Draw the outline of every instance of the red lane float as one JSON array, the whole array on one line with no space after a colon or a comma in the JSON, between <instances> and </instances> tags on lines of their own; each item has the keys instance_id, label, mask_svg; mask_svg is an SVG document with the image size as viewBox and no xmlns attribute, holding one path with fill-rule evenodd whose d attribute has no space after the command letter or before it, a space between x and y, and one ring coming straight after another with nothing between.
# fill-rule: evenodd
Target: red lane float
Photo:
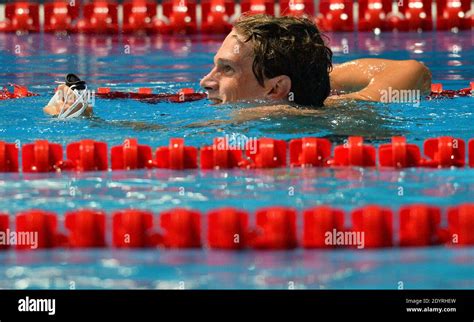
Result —
<instances>
[{"instance_id":1,"label":"red lane float","mask_svg":"<svg viewBox=\"0 0 474 322\"><path fill-rule=\"evenodd\" d=\"M13 99L21 98L25 97L38 96L38 94L33 93L29 91L27 87L15 84L10 85L13 87L13 92L10 92L5 86L4 88L0 90L0 100Z\"/></svg>"},{"instance_id":2,"label":"red lane float","mask_svg":"<svg viewBox=\"0 0 474 322\"><path fill-rule=\"evenodd\" d=\"M352 210L352 227L345 229L344 224L344 211L326 206L318 206L300 211L303 221L300 245L305 248L369 248L389 247L393 245L418 247L442 244L454 246L474 245L474 203L467 203L448 208L443 212L447 218L448 227L441 227L441 208L423 204L405 205L398 210L400 224L398 242L393 242L393 212L388 208L372 205ZM12 245L17 245L16 249L27 249L61 247L79 248L112 246L122 248L164 247L171 248L193 248L202 247L201 236L201 215L199 211L177 208L160 213L159 224L155 223L153 219L154 215L151 211L126 209L112 212L112 221L106 220L105 213L100 210L81 210L66 213L64 222L66 229L70 232L69 236L59 233L57 214L41 210L22 211L15 216L16 232L31 232L38 233L38 243L23 240L20 244L5 242L0 244L0 249L5 249ZM238 250L250 248L263 249L291 249L298 246L296 226L297 211L293 208L281 207L259 208L255 213L256 220L255 227L249 227L249 213L243 209L227 208L214 209L207 213L207 246L216 249ZM7 238L11 228L8 215L0 213L0 228L1 238ZM156 229L158 224L164 233L158 233ZM109 245L106 233L112 233Z\"/></svg>"},{"instance_id":3,"label":"red lane float","mask_svg":"<svg viewBox=\"0 0 474 322\"><path fill-rule=\"evenodd\" d=\"M246 143L246 148L245 153L249 160L250 160L247 165L243 165L243 167L252 168L269 168L286 167L286 142L282 140L277 140L269 138L262 138L257 140L255 147L251 147L250 141Z\"/></svg>"},{"instance_id":4,"label":"red lane float","mask_svg":"<svg viewBox=\"0 0 474 322\"><path fill-rule=\"evenodd\" d=\"M201 212L179 208L161 213L160 220L160 226L164 231L162 236L163 240L163 245L168 248L196 248L201 247Z\"/></svg>"},{"instance_id":5,"label":"red lane float","mask_svg":"<svg viewBox=\"0 0 474 322\"><path fill-rule=\"evenodd\" d=\"M290 165L296 167L305 167L310 166L319 167L326 166L331 156L331 143L328 139L312 138L302 138L300 139L295 139L291 140L289 145L290 153Z\"/></svg>"},{"instance_id":6,"label":"red lane float","mask_svg":"<svg viewBox=\"0 0 474 322\"><path fill-rule=\"evenodd\" d=\"M392 0L359 0L358 3L359 7L358 12L359 17L358 28L359 31L372 31L378 29L384 31L388 29L387 21L386 20L387 16L391 10L392 4Z\"/></svg>"},{"instance_id":7,"label":"red lane float","mask_svg":"<svg viewBox=\"0 0 474 322\"><path fill-rule=\"evenodd\" d=\"M421 157L420 151L418 146L413 144L406 144L406 138L402 137L393 137L391 144L384 144L379 146L379 161L381 166L393 167L397 168L416 167L420 165Z\"/></svg>"},{"instance_id":8,"label":"red lane float","mask_svg":"<svg viewBox=\"0 0 474 322\"><path fill-rule=\"evenodd\" d=\"M10 228L9 220L10 221L8 214L6 214L0 213L0 234L4 234L6 239ZM0 243L0 250L5 250L9 248L9 244L5 241L2 243Z\"/></svg>"},{"instance_id":9,"label":"red lane float","mask_svg":"<svg viewBox=\"0 0 474 322\"><path fill-rule=\"evenodd\" d=\"M466 15L467 21L468 19L468 25L470 20L470 25L471 29L474 28L474 8L469 11L468 12Z\"/></svg>"},{"instance_id":10,"label":"red lane float","mask_svg":"<svg viewBox=\"0 0 474 322\"><path fill-rule=\"evenodd\" d=\"M153 91L152 88L139 88L138 90L138 94L148 95L152 94Z\"/></svg>"},{"instance_id":11,"label":"red lane float","mask_svg":"<svg viewBox=\"0 0 474 322\"><path fill-rule=\"evenodd\" d=\"M23 145L22 150L22 164L23 172L53 172L58 170L57 164L60 164L63 159L63 150L61 144L50 143L45 140L39 140L34 143Z\"/></svg>"},{"instance_id":12,"label":"red lane float","mask_svg":"<svg viewBox=\"0 0 474 322\"><path fill-rule=\"evenodd\" d=\"M111 148L111 170L131 170L138 169L151 168L154 166L153 161L153 155L151 147L144 145L139 145L137 139L126 139L123 145L119 146L115 146Z\"/></svg>"},{"instance_id":13,"label":"red lane float","mask_svg":"<svg viewBox=\"0 0 474 322\"><path fill-rule=\"evenodd\" d=\"M251 14L265 14L274 15L274 7L275 3L274 0L242 0L241 3L241 11L242 13Z\"/></svg>"},{"instance_id":14,"label":"red lane float","mask_svg":"<svg viewBox=\"0 0 474 322\"><path fill-rule=\"evenodd\" d=\"M94 0L84 5L83 12L84 18L79 20L77 24L77 29L79 33L96 34L111 34L118 33L119 28L118 25L118 5L115 1Z\"/></svg>"},{"instance_id":15,"label":"red lane float","mask_svg":"<svg viewBox=\"0 0 474 322\"><path fill-rule=\"evenodd\" d=\"M409 31L409 28L407 20L405 16L400 10L401 9L399 5L391 7L395 9L394 10L388 13L386 20L386 30L396 31L400 31L405 32Z\"/></svg>"},{"instance_id":16,"label":"red lane float","mask_svg":"<svg viewBox=\"0 0 474 322\"><path fill-rule=\"evenodd\" d=\"M302 246L306 248L336 248L338 243L333 243L332 238L328 241L328 232L332 235L345 231L344 226L344 211L325 206L319 206L303 211L304 225Z\"/></svg>"},{"instance_id":17,"label":"red lane float","mask_svg":"<svg viewBox=\"0 0 474 322\"><path fill-rule=\"evenodd\" d=\"M0 23L0 32L15 32L19 33L28 32L40 32L39 6L37 3L26 1L16 1L18 2L8 3L5 6L5 14L6 20L1 22Z\"/></svg>"},{"instance_id":18,"label":"red lane float","mask_svg":"<svg viewBox=\"0 0 474 322\"><path fill-rule=\"evenodd\" d=\"M68 32L68 33L77 31L72 22L79 17L79 5L75 6L75 2L64 0L55 0L52 2L46 2L44 5L44 31L47 32Z\"/></svg>"},{"instance_id":19,"label":"red lane float","mask_svg":"<svg viewBox=\"0 0 474 322\"><path fill-rule=\"evenodd\" d=\"M431 94L439 94L443 92L443 89L442 84L438 83L433 83L431 86Z\"/></svg>"},{"instance_id":20,"label":"red lane float","mask_svg":"<svg viewBox=\"0 0 474 322\"><path fill-rule=\"evenodd\" d=\"M318 14L315 20L316 24L324 31L354 31L353 6L353 0L321 0L319 4L319 10L320 14Z\"/></svg>"},{"instance_id":21,"label":"red lane float","mask_svg":"<svg viewBox=\"0 0 474 322\"><path fill-rule=\"evenodd\" d=\"M229 146L228 140L225 138L215 138L212 146L207 146L200 149L200 159L201 169L228 169L237 167L242 166L243 162L243 151Z\"/></svg>"},{"instance_id":22,"label":"red lane float","mask_svg":"<svg viewBox=\"0 0 474 322\"><path fill-rule=\"evenodd\" d=\"M369 145L364 145L362 137L353 136L348 138L347 142L343 145L336 146L334 150L334 158L331 162L332 165L339 166L361 166L368 167L375 166L376 158L376 151L374 147Z\"/></svg>"},{"instance_id":23,"label":"red lane float","mask_svg":"<svg viewBox=\"0 0 474 322\"><path fill-rule=\"evenodd\" d=\"M400 216L400 231L399 242L400 246L428 246L440 243L441 238L440 234L441 234L440 228L441 212L439 208L425 205L412 205L403 207L399 210Z\"/></svg>"},{"instance_id":24,"label":"red lane float","mask_svg":"<svg viewBox=\"0 0 474 322\"><path fill-rule=\"evenodd\" d=\"M430 96L426 97L428 100L435 99L451 98L460 97L471 97L474 92L474 83L472 80L469 87L457 90L443 90L443 86L439 83L435 83L431 85L431 91Z\"/></svg>"},{"instance_id":25,"label":"red lane float","mask_svg":"<svg viewBox=\"0 0 474 322\"><path fill-rule=\"evenodd\" d=\"M437 8L437 29L440 30L463 29L470 29L472 26L472 16L469 18L468 13L471 9L471 0L436 0Z\"/></svg>"},{"instance_id":26,"label":"red lane float","mask_svg":"<svg viewBox=\"0 0 474 322\"><path fill-rule=\"evenodd\" d=\"M65 237L57 232L58 221L55 213L39 210L32 210L16 214L16 231L18 235L23 234L27 236L32 233L36 234L36 244L32 245L32 241L24 243L17 243L16 248L24 250L37 248L42 249L63 246L65 241Z\"/></svg>"},{"instance_id":27,"label":"red lane float","mask_svg":"<svg viewBox=\"0 0 474 322\"><path fill-rule=\"evenodd\" d=\"M176 170L191 169L197 168L197 149L194 147L189 147L184 145L184 139L171 139L168 147L161 147L156 150L156 166L159 168L164 168Z\"/></svg>"},{"instance_id":28,"label":"red lane float","mask_svg":"<svg viewBox=\"0 0 474 322\"><path fill-rule=\"evenodd\" d=\"M469 142L469 166L474 168L474 139L471 139Z\"/></svg>"},{"instance_id":29,"label":"red lane float","mask_svg":"<svg viewBox=\"0 0 474 322\"><path fill-rule=\"evenodd\" d=\"M439 137L425 140L424 145L424 152L430 159L423 162L425 166L442 167L463 167L465 164L465 144L464 140L450 137Z\"/></svg>"},{"instance_id":30,"label":"red lane float","mask_svg":"<svg viewBox=\"0 0 474 322\"><path fill-rule=\"evenodd\" d=\"M229 21L229 19L234 13L234 3L230 1L222 0L212 0L208 1L203 1L201 5L202 11L203 23L202 21L201 31L206 34L225 34L229 33L232 29L232 25Z\"/></svg>"},{"instance_id":31,"label":"red lane float","mask_svg":"<svg viewBox=\"0 0 474 322\"><path fill-rule=\"evenodd\" d=\"M455 207L449 208L447 212L448 212L448 221L450 238L450 242L454 245L464 246L467 245L474 245L474 203L465 204Z\"/></svg>"},{"instance_id":32,"label":"red lane float","mask_svg":"<svg viewBox=\"0 0 474 322\"><path fill-rule=\"evenodd\" d=\"M284 207L271 207L258 210L256 213L256 229L255 236L251 241L251 247L258 249L292 249L297 247L296 222L296 210Z\"/></svg>"},{"instance_id":33,"label":"red lane float","mask_svg":"<svg viewBox=\"0 0 474 322\"><path fill-rule=\"evenodd\" d=\"M311 0L281 0L280 3L280 13L283 15L287 15L299 17L303 16L308 17L313 17L315 9L314 6L314 2Z\"/></svg>"},{"instance_id":34,"label":"red lane float","mask_svg":"<svg viewBox=\"0 0 474 322\"><path fill-rule=\"evenodd\" d=\"M83 141L72 143L67 145L67 158L72 164L72 169L76 171L107 171L108 169L107 144L103 142L99 142L91 140L81 140Z\"/></svg>"},{"instance_id":35,"label":"red lane float","mask_svg":"<svg viewBox=\"0 0 474 322\"><path fill-rule=\"evenodd\" d=\"M249 221L247 212L233 208L221 208L209 212L207 215L208 221L208 244L210 248L219 249L242 249L246 247L249 239Z\"/></svg>"},{"instance_id":36,"label":"red lane float","mask_svg":"<svg viewBox=\"0 0 474 322\"><path fill-rule=\"evenodd\" d=\"M69 212L65 214L65 225L69 232L68 241L69 247L74 248L87 248L104 247L106 246L105 235L105 213L97 210L81 210L77 211Z\"/></svg>"},{"instance_id":37,"label":"red lane float","mask_svg":"<svg viewBox=\"0 0 474 322\"><path fill-rule=\"evenodd\" d=\"M128 0L123 3L123 24L122 31L125 33L153 33L153 20L157 13L157 3L153 0Z\"/></svg>"},{"instance_id":38,"label":"red lane float","mask_svg":"<svg viewBox=\"0 0 474 322\"><path fill-rule=\"evenodd\" d=\"M196 0L166 0L162 3L164 19L157 19L157 0L126 0L123 4L123 33L134 33L193 34L198 32L196 18ZM75 1L55 0L44 3L44 32L77 32L96 34L119 33L118 14L119 5L115 1L93 0L83 4L83 18L74 23L79 18L80 5L74 5ZM384 30L415 31L433 29L432 0L408 0L399 2L392 11L392 0L358 0L358 27L359 31ZM16 1L5 5L5 21L0 22L0 32L40 32L39 4L32 1ZM329 31L354 31L353 0L321 0L319 4L319 14L315 20L322 29ZM438 30L471 29L474 25L474 15L470 0L436 0L437 11L436 24ZM230 0L203 0L201 4L202 8L202 27L200 31L204 33L224 33L229 31L231 26L229 19L235 12L235 3ZM311 17L315 13L313 0L281 0L280 5L281 15L306 16ZM241 12L253 14L267 14L274 15L274 0L241 0Z\"/></svg>"},{"instance_id":39,"label":"red lane float","mask_svg":"<svg viewBox=\"0 0 474 322\"><path fill-rule=\"evenodd\" d=\"M137 248L152 247L157 245L161 242L161 235L152 232L153 224L153 213L148 211L136 210L125 210L112 213L113 223L113 245L118 248Z\"/></svg>"},{"instance_id":40,"label":"red lane float","mask_svg":"<svg viewBox=\"0 0 474 322\"><path fill-rule=\"evenodd\" d=\"M0 141L0 172L19 172L18 155L18 149L17 144L2 142L4 141Z\"/></svg>"},{"instance_id":41,"label":"red lane float","mask_svg":"<svg viewBox=\"0 0 474 322\"><path fill-rule=\"evenodd\" d=\"M182 88L179 92L174 94L170 93L166 94L167 93L153 94L151 88L140 88L137 93L129 92L111 91L110 88L102 87L97 89L96 96L99 97L109 99L134 99L142 101L148 103L155 104L161 102L165 102L180 103L204 99L208 95L204 93L196 93L193 89L187 88Z\"/></svg>"},{"instance_id":42,"label":"red lane float","mask_svg":"<svg viewBox=\"0 0 474 322\"><path fill-rule=\"evenodd\" d=\"M352 230L357 233L363 233L364 244L364 248L392 247L393 243L392 237L393 235L393 231L392 216L393 218L392 210L379 206L371 205L352 211L352 223L353 225Z\"/></svg>"},{"instance_id":43,"label":"red lane float","mask_svg":"<svg viewBox=\"0 0 474 322\"><path fill-rule=\"evenodd\" d=\"M235 13L235 2L232 0L222 0L224 1L218 0L201 0L201 7L202 17L207 17L212 11L213 10L217 12L225 12L225 13L229 18L233 16ZM225 8L218 8L216 7L222 6ZM212 10L213 5L215 8L213 9Z\"/></svg>"},{"instance_id":44,"label":"red lane float","mask_svg":"<svg viewBox=\"0 0 474 322\"><path fill-rule=\"evenodd\" d=\"M154 27L155 31L164 34L194 34L197 32L196 13L196 4L195 0L165 0L163 3L163 14L166 19L156 19L154 22Z\"/></svg>"},{"instance_id":45,"label":"red lane float","mask_svg":"<svg viewBox=\"0 0 474 322\"><path fill-rule=\"evenodd\" d=\"M285 141L266 138L248 140L243 148L229 144L226 138L215 138L213 145L200 148L198 161L198 148L184 145L184 140L180 138L172 138L168 146L158 147L153 158L151 147L138 144L136 139L127 139L122 146L116 146L111 149L111 170L124 170L162 168L178 170L189 169L227 169L236 168L255 169L287 167L287 146ZM108 171L108 153L106 143L88 140L67 144L67 158L63 160L62 146L45 140L40 140L33 143L25 144L22 149L23 172L48 172L73 170L78 171ZM424 152L426 158L421 157L419 146L406 143L405 137L393 137L391 144L381 144L378 149L380 167L406 168L411 167L464 167L466 163L466 145L463 139L448 137L431 138L424 141ZM328 166L339 167L376 167L376 147L364 144L362 137L349 137L346 143L335 147L333 157L331 157L331 143L325 139L307 137L291 140L289 144L290 167L324 167ZM15 144L0 141L0 172L18 172L18 152ZM474 139L470 139L468 151L468 165L474 168Z\"/></svg>"},{"instance_id":46,"label":"red lane float","mask_svg":"<svg viewBox=\"0 0 474 322\"><path fill-rule=\"evenodd\" d=\"M406 18L407 28L410 31L415 31L419 30L428 31L433 29L433 24L431 10L432 12L432 0L409 0L404 3L402 7L402 12Z\"/></svg>"}]
</instances>

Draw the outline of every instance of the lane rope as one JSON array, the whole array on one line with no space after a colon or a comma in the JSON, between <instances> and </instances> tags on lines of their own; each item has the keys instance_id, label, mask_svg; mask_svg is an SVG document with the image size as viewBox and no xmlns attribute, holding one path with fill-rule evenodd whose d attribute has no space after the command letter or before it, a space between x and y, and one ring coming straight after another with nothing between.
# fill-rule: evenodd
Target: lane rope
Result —
<instances>
[{"instance_id":1,"label":"lane rope","mask_svg":"<svg viewBox=\"0 0 474 322\"><path fill-rule=\"evenodd\" d=\"M395 211L390 208L376 205L369 205L355 209L350 212L351 224L348 228L345 222L345 213L342 209L326 206L317 206L299 211L290 207L268 207L258 209L252 214L242 209L230 208L221 208L212 210L204 214L197 210L180 208L171 209L156 215L152 211L133 209L116 210L108 215L103 210L93 209L85 209L67 212L63 217L53 212L41 210L32 210L20 212L13 216L6 214L0 214L0 249L11 249L24 250L62 247L71 248L90 248L105 247L128 248L207 248L233 250L256 249L278 250L276 249L312 248L335 249L339 248L366 249L389 247L421 247L441 245L450 246L474 246L474 203L466 203L444 209L439 207L422 204L406 205ZM21 234L37 241L35 245L25 242L16 244L9 241ZM443 218L447 219L447 226L440 226ZM399 223L395 225L394 220L396 216Z\"/></svg>"},{"instance_id":2,"label":"lane rope","mask_svg":"<svg viewBox=\"0 0 474 322\"><path fill-rule=\"evenodd\" d=\"M297 138L289 141L267 138L254 139L250 138L235 145L226 137L215 138L212 145L201 147L186 146L183 138L171 138L168 146L158 147L154 153L150 146L139 144L137 139L126 139L122 145L114 146L109 150L106 143L88 139L71 143L66 146L66 157L63 156L63 146L42 139L21 146L21 154L22 166L20 170L19 154L20 149L17 143L0 142L0 172L20 172L29 173L75 171L79 172L92 171L151 169L155 168L160 169L183 170L188 169L217 170L237 168L244 169L328 167L336 168L345 167L390 168L398 169L414 167L436 168L465 167L474 167L474 139L469 140L466 145L464 140L447 136L425 139L423 146L424 157L418 145L406 143L406 137L393 137L391 143L381 144L377 147L364 143L363 137L351 136L344 143L333 147L328 139L312 137Z\"/></svg>"}]
</instances>

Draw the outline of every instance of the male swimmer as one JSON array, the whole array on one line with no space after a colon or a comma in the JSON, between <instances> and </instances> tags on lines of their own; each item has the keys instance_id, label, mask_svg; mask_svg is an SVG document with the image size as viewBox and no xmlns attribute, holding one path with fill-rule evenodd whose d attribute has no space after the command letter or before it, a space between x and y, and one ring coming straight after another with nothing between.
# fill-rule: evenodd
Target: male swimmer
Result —
<instances>
[{"instance_id":1,"label":"male swimmer","mask_svg":"<svg viewBox=\"0 0 474 322\"><path fill-rule=\"evenodd\" d=\"M89 104L89 95L90 93L87 89L86 83L73 74L68 74L63 84L59 85L55 94L44 109L46 113L57 116L59 118L70 118L80 116L92 116L92 105Z\"/></svg>"},{"instance_id":2,"label":"male swimmer","mask_svg":"<svg viewBox=\"0 0 474 322\"><path fill-rule=\"evenodd\" d=\"M268 112L282 110L291 111L312 110L344 100L380 101L384 90L418 90L429 95L431 84L431 73L423 64L413 60L398 61L381 59L359 59L332 67L332 53L329 47L325 44L323 36L311 20L289 16L277 17L266 15L245 15L236 22L232 31L225 39L214 58L214 67L199 83L207 91L209 100L216 104L244 101L260 102L253 112L263 111ZM47 114L58 115L70 106L70 102L60 100L52 101L44 109ZM64 83L59 89L66 94L70 87ZM92 114L92 106L83 109L85 114ZM82 108L81 104L76 104L76 110ZM331 91L341 93L330 96ZM251 112L245 108L246 113Z\"/></svg>"}]
</instances>

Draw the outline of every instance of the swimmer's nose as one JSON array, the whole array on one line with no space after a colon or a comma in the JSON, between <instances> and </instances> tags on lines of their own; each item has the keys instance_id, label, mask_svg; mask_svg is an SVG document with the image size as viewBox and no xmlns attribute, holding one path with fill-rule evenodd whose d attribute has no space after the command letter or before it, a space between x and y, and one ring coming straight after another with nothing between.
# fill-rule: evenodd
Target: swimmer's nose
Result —
<instances>
[{"instance_id":1,"label":"swimmer's nose","mask_svg":"<svg viewBox=\"0 0 474 322\"><path fill-rule=\"evenodd\" d=\"M217 81L214 80L212 76L212 71L204 77L200 82L200 86L206 90L207 91L216 91L218 86L218 85Z\"/></svg>"}]
</instances>

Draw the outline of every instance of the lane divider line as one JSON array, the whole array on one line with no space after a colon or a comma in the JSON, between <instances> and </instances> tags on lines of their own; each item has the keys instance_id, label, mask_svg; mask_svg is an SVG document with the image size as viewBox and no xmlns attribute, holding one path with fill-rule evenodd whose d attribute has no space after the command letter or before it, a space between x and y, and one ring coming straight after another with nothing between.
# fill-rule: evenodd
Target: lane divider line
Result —
<instances>
[{"instance_id":1,"label":"lane divider line","mask_svg":"<svg viewBox=\"0 0 474 322\"><path fill-rule=\"evenodd\" d=\"M181 208L175 208L156 214L148 210L125 209L112 212L108 215L105 211L97 209L84 209L67 212L63 217L53 212L41 210L32 210L20 212L13 216L0 212L0 249L11 249L24 250L54 248L102 248L106 247L125 248L206 248L232 250L257 249L264 250L293 249L299 247L310 249L316 248L331 249L343 248L358 249L368 249L390 247L423 247L440 245L451 246L474 246L474 203L466 203L444 209L439 207L422 204L406 205L397 210L377 205L369 205L355 209L350 212L351 222L349 227L344 221L345 212L337 208L326 206L317 206L299 211L295 208L275 206L257 209L253 214L243 209L229 208L214 209L204 214L197 210ZM11 235L16 234L16 243L12 243ZM399 221L398 225L393 224L395 215ZM446 227L441 227L441 222L448 222ZM447 221L441 220L444 215Z\"/></svg>"}]
</instances>

